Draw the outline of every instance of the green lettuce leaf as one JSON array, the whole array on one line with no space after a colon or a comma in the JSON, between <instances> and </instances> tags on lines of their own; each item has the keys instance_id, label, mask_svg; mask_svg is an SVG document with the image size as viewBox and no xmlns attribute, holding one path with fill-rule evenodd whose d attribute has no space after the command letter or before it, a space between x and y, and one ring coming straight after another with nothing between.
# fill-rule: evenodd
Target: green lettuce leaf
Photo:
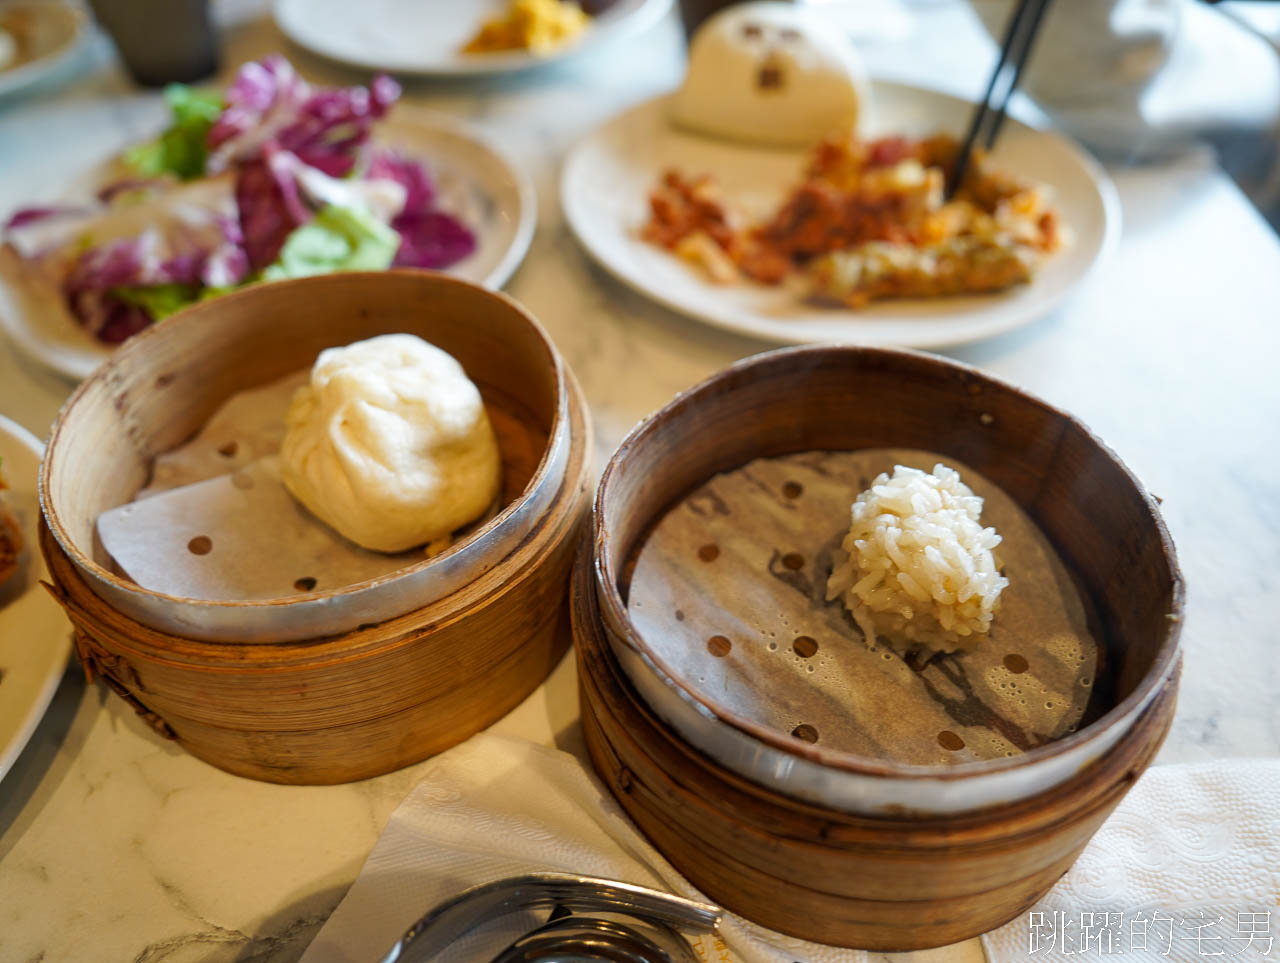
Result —
<instances>
[{"instance_id":1,"label":"green lettuce leaf","mask_svg":"<svg viewBox=\"0 0 1280 963\"><path fill-rule=\"evenodd\" d=\"M125 303L141 306L149 313L154 321L160 321L184 307L202 298L202 288L198 285L170 283L161 285L121 287L111 289L111 294Z\"/></svg>"},{"instance_id":2,"label":"green lettuce leaf","mask_svg":"<svg viewBox=\"0 0 1280 963\"><path fill-rule=\"evenodd\" d=\"M363 209L331 206L325 207L310 221L298 227L287 237L276 262L263 271L263 280L276 280L342 271L383 270L390 267L401 241L400 235L392 228Z\"/></svg>"},{"instance_id":3,"label":"green lettuce leaf","mask_svg":"<svg viewBox=\"0 0 1280 963\"><path fill-rule=\"evenodd\" d=\"M203 91L180 84L169 84L163 93L173 113L173 123L158 139L136 146L126 153L126 161L138 173L145 176L156 176L171 173L185 180L199 177L204 174L208 151L206 141L209 130L223 109L222 95L215 91Z\"/></svg>"}]
</instances>

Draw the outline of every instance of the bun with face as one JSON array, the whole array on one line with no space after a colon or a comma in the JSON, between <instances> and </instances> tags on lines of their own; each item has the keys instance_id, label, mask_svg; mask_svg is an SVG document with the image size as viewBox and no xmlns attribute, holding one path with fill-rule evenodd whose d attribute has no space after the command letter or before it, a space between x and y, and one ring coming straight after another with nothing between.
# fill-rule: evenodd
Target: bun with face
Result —
<instances>
[{"instance_id":1,"label":"bun with face","mask_svg":"<svg viewBox=\"0 0 1280 963\"><path fill-rule=\"evenodd\" d=\"M692 39L685 81L673 100L673 121L694 132L751 143L787 147L809 147L833 132L863 132L870 109L870 90L864 67L850 40L791 3L754 2L731 6L708 20Z\"/></svg>"}]
</instances>

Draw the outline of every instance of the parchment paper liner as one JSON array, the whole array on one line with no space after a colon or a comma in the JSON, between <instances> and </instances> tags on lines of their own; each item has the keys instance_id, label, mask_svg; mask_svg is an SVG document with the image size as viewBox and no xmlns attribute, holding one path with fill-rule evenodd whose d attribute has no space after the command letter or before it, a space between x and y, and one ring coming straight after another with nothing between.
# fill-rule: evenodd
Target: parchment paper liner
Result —
<instances>
[{"instance_id":1,"label":"parchment paper liner","mask_svg":"<svg viewBox=\"0 0 1280 963\"><path fill-rule=\"evenodd\" d=\"M122 573L144 588L174 596L215 601L280 599L321 590L334 590L391 575L419 562L458 550L506 504L516 498L535 470L540 452L516 442L538 432L536 426L509 427L512 415L492 405L488 413L502 444L504 489L483 516L443 540L395 554L368 551L351 542L309 512L288 491L281 480L277 456L284 433L284 417L294 391L309 378L307 369L261 387L241 392L229 399L190 442L155 458L151 482L134 502L102 512L97 525L102 546Z\"/></svg>"},{"instance_id":2,"label":"parchment paper liner","mask_svg":"<svg viewBox=\"0 0 1280 963\"><path fill-rule=\"evenodd\" d=\"M1090 634L1084 604L1063 564L1033 521L999 488L960 462L923 451L870 448L856 452L811 452L756 461L713 477L662 517L640 549L627 591L628 614L643 637L682 678L737 713L794 737L867 757L923 765L956 763L1015 755L1075 730L1085 714L1098 667L1099 647ZM826 579L843 554L839 545L848 528L849 503L879 473L899 464L930 470L938 461L953 467L985 502L982 521L1004 536L997 553L1009 579L990 637L971 652L929 658L927 653L903 653L883 643L869 647L841 602L825 600Z\"/></svg>"}]
</instances>

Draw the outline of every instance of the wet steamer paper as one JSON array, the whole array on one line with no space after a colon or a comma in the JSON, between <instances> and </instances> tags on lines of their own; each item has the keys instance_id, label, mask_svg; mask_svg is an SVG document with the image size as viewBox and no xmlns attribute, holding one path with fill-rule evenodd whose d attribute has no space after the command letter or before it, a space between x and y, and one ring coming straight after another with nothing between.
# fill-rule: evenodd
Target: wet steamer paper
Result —
<instances>
[{"instance_id":1,"label":"wet steamer paper","mask_svg":"<svg viewBox=\"0 0 1280 963\"><path fill-rule=\"evenodd\" d=\"M962 463L921 451L874 449L855 452L811 452L756 461L708 480L663 517L639 551L627 592L628 612L639 633L685 681L731 711L796 738L868 757L923 766L1013 756L1071 732L1104 706L1090 706L1101 652L1089 629L1085 606L1067 570L1037 526L1003 491ZM927 471L940 462L954 468L984 502L981 522L1003 535L996 554L1009 579L988 639L971 651L929 658L927 653L900 651L883 642L869 646L840 600L826 601L827 578L844 556L840 544L848 530L850 503L880 473L901 464Z\"/></svg>"}]
</instances>

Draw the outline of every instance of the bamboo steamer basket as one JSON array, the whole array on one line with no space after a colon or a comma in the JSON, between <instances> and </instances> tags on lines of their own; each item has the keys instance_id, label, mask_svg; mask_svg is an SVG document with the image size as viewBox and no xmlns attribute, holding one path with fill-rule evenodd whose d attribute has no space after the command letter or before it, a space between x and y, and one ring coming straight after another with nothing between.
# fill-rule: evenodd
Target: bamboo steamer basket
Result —
<instances>
[{"instance_id":1,"label":"bamboo steamer basket","mask_svg":"<svg viewBox=\"0 0 1280 963\"><path fill-rule=\"evenodd\" d=\"M587 412L571 375L537 322L509 298L465 282L422 270L320 277L258 286L197 305L132 339L76 391L56 420L41 469L42 543L56 595L74 624L77 653L89 676L98 676L161 733L215 766L248 777L283 783L339 783L387 772L446 749L497 720L540 684L567 646L566 584L588 499L590 434ZM105 509L129 501L146 482L153 457L190 437L229 396L310 366L320 350L393 331L417 334L454 355L480 389L504 455L504 505L496 516L445 554L360 585L264 601L212 603L149 592L114 571L95 540L95 518Z\"/></svg>"},{"instance_id":2,"label":"bamboo steamer basket","mask_svg":"<svg viewBox=\"0 0 1280 963\"><path fill-rule=\"evenodd\" d=\"M816 942L881 951L904 951L952 944L998 927L1029 909L1073 863L1088 841L1153 758L1168 731L1175 707L1177 671L1112 751L1055 789L1027 800L951 816L861 816L805 803L748 780L693 748L645 704L620 669L602 633L587 563L576 571L574 620L584 737L594 767L640 830L691 883L724 907L767 928Z\"/></svg>"},{"instance_id":3,"label":"bamboo steamer basket","mask_svg":"<svg viewBox=\"0 0 1280 963\"><path fill-rule=\"evenodd\" d=\"M596 497L592 542L578 566L573 588L574 637L578 652L584 733L593 763L628 813L669 860L710 898L750 920L794 936L837 945L892 951L939 946L976 935L1012 919L1040 898L1066 869L1154 756L1169 728L1176 698L1183 589L1174 551L1155 504L1122 463L1078 421L1025 393L959 364L916 353L847 347L810 347L769 352L733 366L680 396L632 431L606 468ZM945 766L913 766L863 758L791 737L736 714L670 670L630 623L621 588L643 538L670 506L713 475L762 456L865 448L920 448L961 460L995 482L1027 512L1058 550L1097 612L1116 696L1110 709L1080 731L1015 757Z\"/></svg>"}]
</instances>

